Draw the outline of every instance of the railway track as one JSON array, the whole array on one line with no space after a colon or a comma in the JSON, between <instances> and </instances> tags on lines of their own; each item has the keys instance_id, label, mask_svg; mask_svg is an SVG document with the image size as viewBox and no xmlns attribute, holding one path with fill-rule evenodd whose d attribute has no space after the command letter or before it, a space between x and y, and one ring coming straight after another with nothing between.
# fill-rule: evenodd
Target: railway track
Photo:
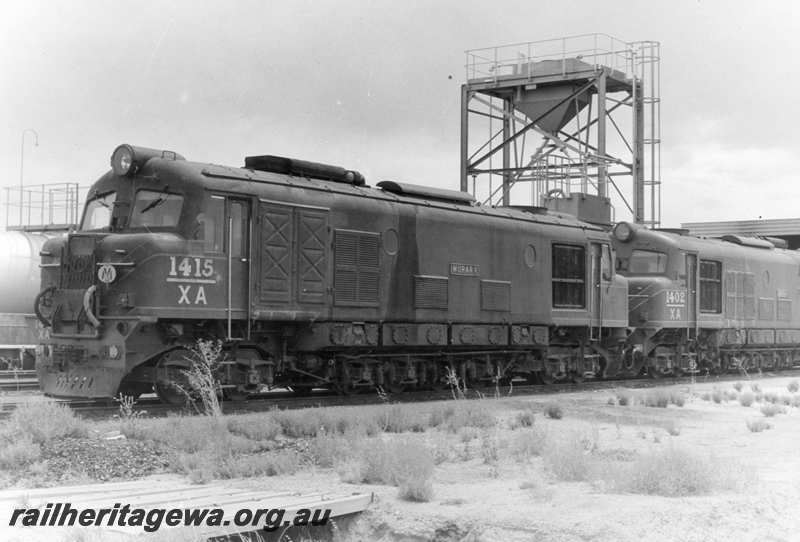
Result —
<instances>
[{"instance_id":1,"label":"railway track","mask_svg":"<svg viewBox=\"0 0 800 542\"><path fill-rule=\"evenodd\" d=\"M380 395L374 392L346 395L338 395L326 390L315 390L311 395L299 397L288 391L274 391L252 396L245 401L226 401L222 403L223 412L227 414L262 412L274 409L294 409L330 406L353 406L389 403L400 403L423 402L453 399L453 391L447 389L432 391L417 391ZM747 375L736 374L674 377L655 379L645 378L618 380L589 380L581 383L527 384L510 387L469 389L466 398L493 397L497 395L518 397L559 394L582 391L602 391L620 388L641 389L672 385L700 383L722 383L748 379ZM107 419L119 413L119 404L112 400L95 401L87 400L61 400L81 416L88 419ZM190 408L161 403L154 395L141 398L135 405L135 410L146 412L147 416L159 417L179 413L192 414L196 412ZM8 417L22 400L16 401L6 398L0 411L0 419ZM786 370L758 374L749 376L761 378L796 376L798 371Z\"/></svg>"}]
</instances>

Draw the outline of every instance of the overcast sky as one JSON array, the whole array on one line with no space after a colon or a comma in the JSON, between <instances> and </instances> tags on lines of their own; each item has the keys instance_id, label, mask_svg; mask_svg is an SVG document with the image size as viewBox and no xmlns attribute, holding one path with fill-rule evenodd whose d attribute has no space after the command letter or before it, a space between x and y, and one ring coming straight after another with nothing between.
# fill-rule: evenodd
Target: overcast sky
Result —
<instances>
[{"instance_id":1,"label":"overcast sky","mask_svg":"<svg viewBox=\"0 0 800 542\"><path fill-rule=\"evenodd\" d=\"M278 154L337 164L364 172L371 184L386 178L458 189L460 85L464 82L464 50L592 32L608 33L624 41L652 40L661 41L663 219L666 226L685 221L800 217L800 184L797 180L800 113L797 96L800 8L796 2L709 1L430 1L157 1L118 2L5 0L0 8L0 186L19 186L22 130L36 129L40 146L26 135L24 174L26 184L67 181L89 184L107 170L110 152L121 142L174 150L193 160L242 166L245 154Z\"/></svg>"}]
</instances>

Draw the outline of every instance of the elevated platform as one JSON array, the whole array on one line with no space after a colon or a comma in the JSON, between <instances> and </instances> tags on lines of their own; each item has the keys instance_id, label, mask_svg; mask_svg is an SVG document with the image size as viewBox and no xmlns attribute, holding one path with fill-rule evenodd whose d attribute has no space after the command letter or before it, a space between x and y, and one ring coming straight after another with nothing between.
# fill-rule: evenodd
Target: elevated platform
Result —
<instances>
[{"instance_id":1,"label":"elevated platform","mask_svg":"<svg viewBox=\"0 0 800 542\"><path fill-rule=\"evenodd\" d=\"M682 223L681 227L688 230L691 235L711 237L719 237L730 234L751 237L775 237L786 240L790 249L800 249L800 217L792 219L751 220L733 221L701 222L692 222Z\"/></svg>"},{"instance_id":2,"label":"elevated platform","mask_svg":"<svg viewBox=\"0 0 800 542\"><path fill-rule=\"evenodd\" d=\"M460 189L471 194L484 205L520 205L523 197L532 206L544 205L547 194L556 188L568 196L572 193L593 194L610 200L612 207L630 211L633 221L651 227L660 226L660 45L655 41L625 42L605 34L586 34L553 39L504 45L467 51L466 78L461 90L461 152Z\"/></svg>"}]
</instances>

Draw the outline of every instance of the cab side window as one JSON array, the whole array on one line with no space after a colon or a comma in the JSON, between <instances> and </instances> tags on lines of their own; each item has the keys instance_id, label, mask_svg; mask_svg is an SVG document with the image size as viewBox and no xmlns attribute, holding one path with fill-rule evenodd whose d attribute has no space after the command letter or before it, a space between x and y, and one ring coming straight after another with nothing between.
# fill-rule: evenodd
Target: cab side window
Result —
<instances>
[{"instance_id":1,"label":"cab side window","mask_svg":"<svg viewBox=\"0 0 800 542\"><path fill-rule=\"evenodd\" d=\"M195 228L194 239L204 241L204 252L223 252L224 248L224 211L225 201L223 197L209 195L204 202L202 211L197 215Z\"/></svg>"},{"instance_id":2,"label":"cab side window","mask_svg":"<svg viewBox=\"0 0 800 542\"><path fill-rule=\"evenodd\" d=\"M554 244L552 248L552 282L553 308L585 308L586 304L585 298L586 286L586 263L585 248L581 246Z\"/></svg>"}]
</instances>

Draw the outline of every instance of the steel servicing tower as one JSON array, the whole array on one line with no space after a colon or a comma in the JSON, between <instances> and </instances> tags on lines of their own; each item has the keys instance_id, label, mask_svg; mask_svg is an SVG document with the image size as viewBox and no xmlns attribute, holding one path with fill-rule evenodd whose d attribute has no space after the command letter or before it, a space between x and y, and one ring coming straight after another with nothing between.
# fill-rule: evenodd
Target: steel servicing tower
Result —
<instances>
[{"instance_id":1,"label":"steel servicing tower","mask_svg":"<svg viewBox=\"0 0 800 542\"><path fill-rule=\"evenodd\" d=\"M489 205L521 204L556 207L573 199L587 200L595 207L609 206L630 215L633 221L651 227L660 227L660 43L653 41L625 42L604 34L588 34L555 39L466 51L466 83L461 87L461 190L472 193L477 200Z\"/></svg>"}]
</instances>

